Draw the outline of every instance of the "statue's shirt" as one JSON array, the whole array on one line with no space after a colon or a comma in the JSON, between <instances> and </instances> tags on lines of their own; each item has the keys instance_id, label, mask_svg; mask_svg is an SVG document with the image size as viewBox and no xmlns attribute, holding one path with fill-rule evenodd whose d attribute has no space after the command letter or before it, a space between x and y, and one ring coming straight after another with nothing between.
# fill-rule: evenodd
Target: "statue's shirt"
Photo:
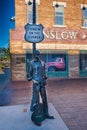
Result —
<instances>
[{"instance_id":1,"label":"statue's shirt","mask_svg":"<svg viewBox=\"0 0 87 130\"><path fill-rule=\"evenodd\" d=\"M40 60L36 60L38 61L31 61L31 73L32 79L36 80L37 81L43 81L43 77L45 69L44 71L44 67Z\"/></svg>"}]
</instances>

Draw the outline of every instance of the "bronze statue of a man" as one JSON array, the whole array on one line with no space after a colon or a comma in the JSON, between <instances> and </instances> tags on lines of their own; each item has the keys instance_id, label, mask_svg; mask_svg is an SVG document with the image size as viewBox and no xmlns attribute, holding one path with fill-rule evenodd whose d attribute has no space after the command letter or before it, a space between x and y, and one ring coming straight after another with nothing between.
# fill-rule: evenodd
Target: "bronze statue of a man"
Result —
<instances>
[{"instance_id":1,"label":"bronze statue of a man","mask_svg":"<svg viewBox=\"0 0 87 130\"><path fill-rule=\"evenodd\" d=\"M40 114L40 108L42 111L42 115L44 115L40 118L45 118L44 119L42 119L42 120L47 119L46 118L53 119L53 116L50 116L48 112L48 106L46 92L46 87L45 89L46 83L46 79L47 79L45 71L45 64L40 58L40 52L37 50L35 50L33 59L30 63L29 74L29 79L28 77L29 82L31 79L33 82L33 91L32 96L31 107L31 111L32 111L34 112L36 108L36 107L33 106L37 105L38 109L37 110L36 112L38 113L37 111L39 111L39 114ZM37 118L34 120L33 120L36 125L41 125L41 120L40 120ZM43 107L43 111L40 104L40 95L41 96ZM40 115L39 116L37 117L40 117Z\"/></svg>"}]
</instances>

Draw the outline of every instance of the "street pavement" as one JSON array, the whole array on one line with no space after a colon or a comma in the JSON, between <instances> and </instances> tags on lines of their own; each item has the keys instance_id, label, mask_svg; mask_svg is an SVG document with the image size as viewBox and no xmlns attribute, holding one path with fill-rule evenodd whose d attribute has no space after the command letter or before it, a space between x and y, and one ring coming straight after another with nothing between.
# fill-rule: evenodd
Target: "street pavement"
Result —
<instances>
[{"instance_id":1,"label":"street pavement","mask_svg":"<svg viewBox=\"0 0 87 130\"><path fill-rule=\"evenodd\" d=\"M5 86L5 84L6 86L10 78L10 69L9 68L5 68L3 73L1 74L0 75L0 92Z\"/></svg>"},{"instance_id":2,"label":"street pavement","mask_svg":"<svg viewBox=\"0 0 87 130\"><path fill-rule=\"evenodd\" d=\"M47 82L47 91L48 103L52 103L52 104L63 120L68 128L70 129L68 130L87 130L87 79L85 78L83 78L78 79L49 79ZM0 94L0 105L3 109L4 106L23 105L30 104L31 100L32 86L32 82L25 81L13 82L9 81L9 82L5 88L4 88ZM55 130L55 128L53 129Z\"/></svg>"}]
</instances>

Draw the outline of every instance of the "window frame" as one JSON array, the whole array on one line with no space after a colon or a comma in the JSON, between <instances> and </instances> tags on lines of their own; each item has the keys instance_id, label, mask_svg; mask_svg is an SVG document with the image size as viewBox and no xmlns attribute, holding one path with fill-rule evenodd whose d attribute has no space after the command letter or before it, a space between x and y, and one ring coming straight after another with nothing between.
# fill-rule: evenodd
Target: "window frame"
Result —
<instances>
[{"instance_id":1,"label":"window frame","mask_svg":"<svg viewBox=\"0 0 87 130\"><path fill-rule=\"evenodd\" d=\"M65 12L66 2L59 2L53 1L54 13L54 25L52 26L57 27L66 27L65 24ZM55 24L55 7L56 5L63 6L64 7L63 12L63 25L61 25Z\"/></svg>"},{"instance_id":2,"label":"window frame","mask_svg":"<svg viewBox=\"0 0 87 130\"><path fill-rule=\"evenodd\" d=\"M59 7L54 7L54 25L59 26L64 26L65 24L64 14L64 6L63 5L59 5ZM59 17L63 18L62 19L62 20L61 24L57 24L59 23L57 22ZM63 11L58 11L58 8L60 8L60 10L63 10ZM56 14L58 13L63 13L61 14ZM56 19L57 19L57 20L56 21Z\"/></svg>"},{"instance_id":3,"label":"window frame","mask_svg":"<svg viewBox=\"0 0 87 130\"><path fill-rule=\"evenodd\" d=\"M87 64L87 53L80 53L80 71L87 71L87 66L86 68Z\"/></svg>"},{"instance_id":4,"label":"window frame","mask_svg":"<svg viewBox=\"0 0 87 130\"><path fill-rule=\"evenodd\" d=\"M83 10L84 12L83 8L86 8L87 10L87 4L81 4L82 17L82 23L81 28L87 28L87 26L84 26L83 20L84 22ZM87 19L86 18L86 20L87 20Z\"/></svg>"},{"instance_id":5,"label":"window frame","mask_svg":"<svg viewBox=\"0 0 87 130\"><path fill-rule=\"evenodd\" d=\"M82 25L83 27L87 27L87 16L85 17L84 13L85 9L87 13L87 7L83 10L82 11ZM86 14L86 13L85 12L85 14Z\"/></svg>"},{"instance_id":6,"label":"window frame","mask_svg":"<svg viewBox=\"0 0 87 130\"><path fill-rule=\"evenodd\" d=\"M33 8L33 3L30 5L28 5L28 2L27 5L27 23L32 24L33 22L33 12L32 8ZM38 23L38 3L36 3L36 23ZM29 14L32 15L30 21L29 20ZM32 6L30 9L29 6L31 6Z\"/></svg>"}]
</instances>

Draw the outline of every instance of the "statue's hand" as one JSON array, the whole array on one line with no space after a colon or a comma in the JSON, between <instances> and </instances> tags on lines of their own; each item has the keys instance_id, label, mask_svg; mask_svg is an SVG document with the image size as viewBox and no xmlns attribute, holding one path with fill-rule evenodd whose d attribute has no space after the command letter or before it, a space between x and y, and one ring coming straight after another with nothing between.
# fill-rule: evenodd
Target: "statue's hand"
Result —
<instances>
[{"instance_id":1,"label":"statue's hand","mask_svg":"<svg viewBox=\"0 0 87 130\"><path fill-rule=\"evenodd\" d=\"M37 84L38 84L38 81L37 81L33 79L33 82Z\"/></svg>"},{"instance_id":2,"label":"statue's hand","mask_svg":"<svg viewBox=\"0 0 87 130\"><path fill-rule=\"evenodd\" d=\"M29 79L28 77L28 81L31 81L32 80L31 76Z\"/></svg>"},{"instance_id":3,"label":"statue's hand","mask_svg":"<svg viewBox=\"0 0 87 130\"><path fill-rule=\"evenodd\" d=\"M47 76L44 76L45 81L47 78Z\"/></svg>"}]
</instances>

